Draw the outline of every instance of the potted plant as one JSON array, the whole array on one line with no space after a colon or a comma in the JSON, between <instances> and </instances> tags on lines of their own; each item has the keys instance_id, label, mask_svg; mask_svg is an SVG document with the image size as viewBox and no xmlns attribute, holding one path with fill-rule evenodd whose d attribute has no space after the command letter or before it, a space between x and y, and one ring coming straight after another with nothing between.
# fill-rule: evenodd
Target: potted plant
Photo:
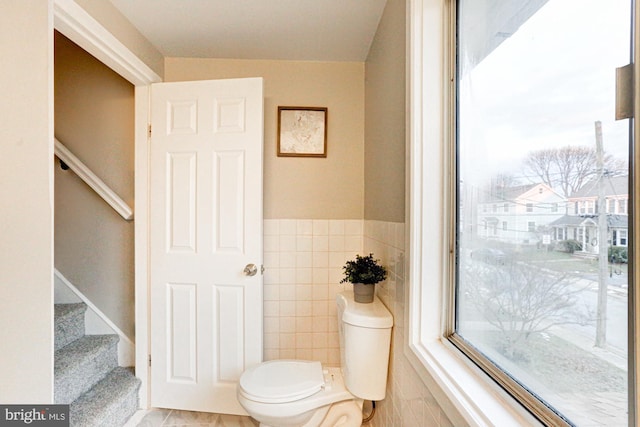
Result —
<instances>
[{"instance_id":1,"label":"potted plant","mask_svg":"<svg viewBox=\"0 0 640 427\"><path fill-rule=\"evenodd\" d=\"M372 254L365 256L356 255L356 260L347 261L343 268L345 277L339 283L351 282L354 286L354 301L362 303L372 303L374 298L375 284L386 279L387 272L384 266L380 265L378 260L374 259Z\"/></svg>"}]
</instances>

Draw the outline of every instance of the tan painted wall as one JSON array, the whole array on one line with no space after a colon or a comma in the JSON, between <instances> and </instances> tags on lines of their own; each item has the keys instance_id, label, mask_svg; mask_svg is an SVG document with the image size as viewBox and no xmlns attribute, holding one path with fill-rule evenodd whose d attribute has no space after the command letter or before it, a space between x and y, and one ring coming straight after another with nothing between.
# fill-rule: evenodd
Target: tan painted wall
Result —
<instances>
[{"instance_id":1,"label":"tan painted wall","mask_svg":"<svg viewBox=\"0 0 640 427\"><path fill-rule=\"evenodd\" d=\"M295 219L363 219L363 173L364 107L364 65L360 63L274 61L264 60L226 60L182 58L167 58L165 62L165 81L181 81L249 77L264 77L265 103L264 217L268 219L284 218ZM276 156L277 106L315 106L328 108L328 155L327 159L309 158L280 158Z\"/></svg>"},{"instance_id":2,"label":"tan painted wall","mask_svg":"<svg viewBox=\"0 0 640 427\"><path fill-rule=\"evenodd\" d=\"M2 162L0 169L0 315L0 337L2 360L0 364L0 402L6 404L31 403L53 403L53 173L52 169L53 131L53 90L52 71L53 39L52 0L7 0L2 2L2 12L0 16L0 55L4 60L0 72L0 158Z\"/></svg>"},{"instance_id":3,"label":"tan painted wall","mask_svg":"<svg viewBox=\"0 0 640 427\"><path fill-rule=\"evenodd\" d=\"M388 0L366 62L365 217L365 252L381 253L387 265L404 265L409 248L409 241L405 239L405 227L409 226L405 218L405 163L407 155L405 146L406 106L405 72L406 60L406 16L407 0ZM376 292L393 313L394 319L391 360L386 400L380 401L378 419L381 425L462 426L466 424L445 393L434 381L424 382L413 368L406 355L412 351L407 348L405 336L409 313L409 278L406 274L409 266L391 271L391 278ZM397 410L410 407L417 396L429 396L429 411Z\"/></svg>"},{"instance_id":4,"label":"tan painted wall","mask_svg":"<svg viewBox=\"0 0 640 427\"><path fill-rule=\"evenodd\" d=\"M364 213L365 219L398 222L404 222L405 192L405 68L406 56L405 52L406 22L405 0L388 0L366 62L365 109L365 196Z\"/></svg>"},{"instance_id":5,"label":"tan painted wall","mask_svg":"<svg viewBox=\"0 0 640 427\"><path fill-rule=\"evenodd\" d=\"M134 193L134 87L62 35L56 32L55 44L55 136L126 202L133 207ZM55 175L55 267L132 339L134 334L134 223L126 221L70 170L63 171L56 160Z\"/></svg>"},{"instance_id":6,"label":"tan painted wall","mask_svg":"<svg viewBox=\"0 0 640 427\"><path fill-rule=\"evenodd\" d=\"M164 72L164 57L109 1L83 0L73 0L80 6L122 43L157 74L162 77Z\"/></svg>"}]
</instances>

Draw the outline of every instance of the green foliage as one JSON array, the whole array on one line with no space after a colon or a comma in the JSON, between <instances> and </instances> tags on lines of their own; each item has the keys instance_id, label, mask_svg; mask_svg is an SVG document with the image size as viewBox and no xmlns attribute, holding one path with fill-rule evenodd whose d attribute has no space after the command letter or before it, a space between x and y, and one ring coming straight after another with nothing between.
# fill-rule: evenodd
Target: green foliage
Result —
<instances>
[{"instance_id":1,"label":"green foliage","mask_svg":"<svg viewBox=\"0 0 640 427\"><path fill-rule=\"evenodd\" d=\"M573 254L576 251L581 251L582 249L582 245L579 241L571 239L567 240L566 240L559 242L560 247L566 252Z\"/></svg>"},{"instance_id":2,"label":"green foliage","mask_svg":"<svg viewBox=\"0 0 640 427\"><path fill-rule=\"evenodd\" d=\"M628 263L628 251L626 247L608 247L608 256L609 262L614 263L624 263L624 264Z\"/></svg>"},{"instance_id":3,"label":"green foliage","mask_svg":"<svg viewBox=\"0 0 640 427\"><path fill-rule=\"evenodd\" d=\"M379 264L379 260L373 259L373 253L363 257L359 255L356 255L356 261L347 261L343 268L345 276L340 283L348 282L352 283L375 284L386 279L387 273L385 267Z\"/></svg>"}]
</instances>

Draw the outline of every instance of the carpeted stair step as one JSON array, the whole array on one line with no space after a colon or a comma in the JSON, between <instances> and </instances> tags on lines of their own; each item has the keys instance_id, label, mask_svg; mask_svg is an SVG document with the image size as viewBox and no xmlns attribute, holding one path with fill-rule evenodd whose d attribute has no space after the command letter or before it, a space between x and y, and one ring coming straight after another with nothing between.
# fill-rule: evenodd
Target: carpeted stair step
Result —
<instances>
[{"instance_id":1,"label":"carpeted stair step","mask_svg":"<svg viewBox=\"0 0 640 427\"><path fill-rule=\"evenodd\" d=\"M70 404L101 380L112 370L117 366L117 351L116 346L119 339L118 335L88 335L74 341L56 352L54 366L55 381L54 398L56 404Z\"/></svg>"},{"instance_id":2,"label":"carpeted stair step","mask_svg":"<svg viewBox=\"0 0 640 427\"><path fill-rule=\"evenodd\" d=\"M55 320L55 350L57 351L70 343L82 337L85 332L84 316L87 309L86 303L77 303L75 304L57 304L54 306Z\"/></svg>"},{"instance_id":3,"label":"carpeted stair step","mask_svg":"<svg viewBox=\"0 0 640 427\"><path fill-rule=\"evenodd\" d=\"M138 392L141 382L133 373L130 368L117 367L85 394L81 396L70 405L70 425L74 427L111 427L124 425L138 408Z\"/></svg>"}]
</instances>

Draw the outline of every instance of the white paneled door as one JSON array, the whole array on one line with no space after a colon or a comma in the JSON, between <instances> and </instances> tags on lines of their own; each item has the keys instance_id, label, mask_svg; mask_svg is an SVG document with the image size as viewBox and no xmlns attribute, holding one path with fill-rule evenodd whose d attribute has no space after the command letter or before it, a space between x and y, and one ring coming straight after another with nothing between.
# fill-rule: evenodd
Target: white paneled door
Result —
<instances>
[{"instance_id":1,"label":"white paneled door","mask_svg":"<svg viewBox=\"0 0 640 427\"><path fill-rule=\"evenodd\" d=\"M151 406L231 414L246 414L236 400L236 386L239 376L245 368L262 361L262 210L263 112L262 78L165 83L152 85L151 96L152 125L150 174L151 338Z\"/></svg>"}]
</instances>

